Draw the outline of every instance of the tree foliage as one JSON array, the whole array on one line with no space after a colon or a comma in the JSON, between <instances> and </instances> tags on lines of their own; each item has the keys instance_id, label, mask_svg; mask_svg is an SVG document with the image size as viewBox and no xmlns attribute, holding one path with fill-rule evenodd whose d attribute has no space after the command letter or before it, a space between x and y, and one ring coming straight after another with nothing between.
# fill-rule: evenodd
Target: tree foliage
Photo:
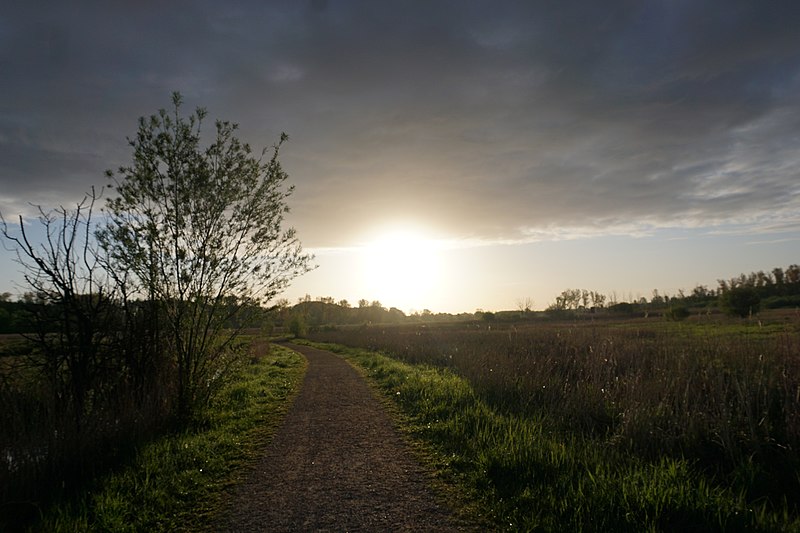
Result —
<instances>
[{"instance_id":1,"label":"tree foliage","mask_svg":"<svg viewBox=\"0 0 800 533\"><path fill-rule=\"evenodd\" d=\"M292 187L284 186L287 177L278 160L279 146L288 139L283 133L279 143L256 158L249 147L235 136L237 125L226 121L216 121L213 141L206 147L201 146L201 127L207 111L200 109L187 117L181 115L181 95L174 93L172 112L162 110L148 118L140 118L137 135L128 141L133 150L133 163L108 174L116 193L106 204L107 222L97 236L108 257L111 268L126 294L147 298L165 329L160 340L177 364L180 412L186 417L207 401L234 358L229 357L236 332L226 328L245 302L263 302L277 295L292 279L308 270L311 257L303 252L294 230L282 228Z\"/></svg>"},{"instance_id":2,"label":"tree foliage","mask_svg":"<svg viewBox=\"0 0 800 533\"><path fill-rule=\"evenodd\" d=\"M721 306L724 311L731 315L738 316L744 318L758 313L760 309L761 298L758 293L753 287L745 286L730 289L724 292L721 297Z\"/></svg>"}]
</instances>

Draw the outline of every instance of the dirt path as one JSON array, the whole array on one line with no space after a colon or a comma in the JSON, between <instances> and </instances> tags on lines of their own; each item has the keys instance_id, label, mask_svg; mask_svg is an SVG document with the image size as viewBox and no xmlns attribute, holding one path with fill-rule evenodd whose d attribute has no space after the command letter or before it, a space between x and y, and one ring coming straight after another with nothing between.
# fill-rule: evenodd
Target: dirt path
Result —
<instances>
[{"instance_id":1,"label":"dirt path","mask_svg":"<svg viewBox=\"0 0 800 533\"><path fill-rule=\"evenodd\" d=\"M232 496L229 513L218 529L224 531L338 531L456 531L468 529L458 527L447 510L439 504L426 482L426 474L398 435L387 414L362 377L346 362L332 353L308 347L290 345L307 358L309 365L302 387L280 429L251 474Z\"/></svg>"}]
</instances>

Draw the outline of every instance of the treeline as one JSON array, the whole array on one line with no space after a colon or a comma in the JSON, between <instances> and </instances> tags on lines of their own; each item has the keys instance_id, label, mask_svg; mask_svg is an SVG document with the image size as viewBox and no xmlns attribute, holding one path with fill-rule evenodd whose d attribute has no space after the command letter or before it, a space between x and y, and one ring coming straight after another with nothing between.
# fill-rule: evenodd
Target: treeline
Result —
<instances>
[{"instance_id":1,"label":"treeline","mask_svg":"<svg viewBox=\"0 0 800 533\"><path fill-rule=\"evenodd\" d=\"M359 300L354 306L347 300L336 300L332 297L300 297L294 306L286 299L278 300L267 314L267 323L281 331L302 336L310 329L333 325L352 325L453 322L479 320L487 322L516 322L521 320L556 319L590 315L599 316L638 317L662 316L672 320L681 320L693 314L725 312L732 315L745 316L756 313L763 308L800 307L800 266L794 264L785 268L777 267L767 272L761 271L740 275L727 280L718 280L718 286L713 288L700 284L687 293L681 289L675 294L666 294L654 289L650 298L641 297L620 301L616 294L607 295L598 291L583 289L566 289L542 312L533 311L531 298L520 299L516 310L463 312L458 314L446 313L434 313L427 309L409 314L395 307L386 307L379 301Z\"/></svg>"},{"instance_id":2,"label":"treeline","mask_svg":"<svg viewBox=\"0 0 800 533\"><path fill-rule=\"evenodd\" d=\"M272 326L299 336L304 335L308 329L331 325L344 325L395 324L410 322L443 322L469 320L476 316L471 313L452 314L448 313L434 313L427 309L409 314L395 307L386 307L379 301L359 300L355 307L346 300L335 301L333 297L320 297L314 299L309 295L300 298L296 304L291 306L287 299L280 299L269 311L268 323Z\"/></svg>"},{"instance_id":3,"label":"treeline","mask_svg":"<svg viewBox=\"0 0 800 533\"><path fill-rule=\"evenodd\" d=\"M753 290L761 300L763 307L770 308L795 307L800 305L800 265L793 264L784 269L777 267L768 272L761 271L742 274L729 280L718 280L719 287L716 293L721 296L732 291L740 290Z\"/></svg>"},{"instance_id":4,"label":"treeline","mask_svg":"<svg viewBox=\"0 0 800 533\"><path fill-rule=\"evenodd\" d=\"M30 318L37 303L35 296L31 293L27 293L17 301L11 301L11 294L7 292L0 294L0 334L27 333L32 332L32 327L30 322Z\"/></svg>"},{"instance_id":5,"label":"treeline","mask_svg":"<svg viewBox=\"0 0 800 533\"><path fill-rule=\"evenodd\" d=\"M643 297L631 298L627 301L617 301L616 295L608 296L595 291L583 289L565 289L546 310L546 316L558 317L587 313L601 313L628 316L648 316L655 314L678 320L688 317L692 311L721 312L742 317L758 313L763 308L773 309L800 306L800 266L793 264L784 269L778 266L769 272L761 271L744 274L726 280L720 279L716 288L700 285L693 288L688 294L681 290L673 295L660 293L654 289L650 299Z\"/></svg>"}]
</instances>

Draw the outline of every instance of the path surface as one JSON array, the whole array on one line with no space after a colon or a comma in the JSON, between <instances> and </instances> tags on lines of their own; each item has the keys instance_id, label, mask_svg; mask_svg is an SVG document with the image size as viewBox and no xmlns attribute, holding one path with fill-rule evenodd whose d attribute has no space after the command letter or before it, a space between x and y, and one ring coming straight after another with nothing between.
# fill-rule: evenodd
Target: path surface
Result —
<instances>
[{"instance_id":1,"label":"path surface","mask_svg":"<svg viewBox=\"0 0 800 533\"><path fill-rule=\"evenodd\" d=\"M309 364L301 389L283 423L253 471L232 495L229 513L218 529L225 531L264 531L277 532L300 531L457 531L469 528L457 527L448 511L439 504L426 482L426 475L396 431L387 414L362 377L346 362L332 353L308 347L289 345L307 358Z\"/></svg>"}]
</instances>

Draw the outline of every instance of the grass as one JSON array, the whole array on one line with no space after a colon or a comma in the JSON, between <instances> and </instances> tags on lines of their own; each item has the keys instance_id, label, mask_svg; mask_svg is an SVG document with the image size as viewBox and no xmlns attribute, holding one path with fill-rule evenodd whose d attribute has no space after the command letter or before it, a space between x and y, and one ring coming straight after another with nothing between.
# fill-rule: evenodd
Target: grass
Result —
<instances>
[{"instance_id":1,"label":"grass","mask_svg":"<svg viewBox=\"0 0 800 533\"><path fill-rule=\"evenodd\" d=\"M436 467L452 482L460 486L495 528L513 531L672 531L800 531L795 498L798 480L796 454L798 355L795 332L781 329L765 336L733 323L727 333L708 335L691 324L659 325L653 329L634 326L596 328L554 327L538 331L473 331L464 328L416 329L363 328L316 335L384 351L392 357L365 350L331 346L362 368L399 407L411 436L430 452Z\"/></svg>"},{"instance_id":2,"label":"grass","mask_svg":"<svg viewBox=\"0 0 800 533\"><path fill-rule=\"evenodd\" d=\"M209 530L213 519L221 510L225 490L235 482L273 433L299 383L305 368L302 357L284 347L262 345L256 349L267 353L253 359L221 393L209 409L203 422L190 431L167 435L140 447L130 463L98 481L92 489L68 501L63 501L44 511L40 521L32 530L54 532L91 531L116 532L157 531L196 531Z\"/></svg>"}]
</instances>

